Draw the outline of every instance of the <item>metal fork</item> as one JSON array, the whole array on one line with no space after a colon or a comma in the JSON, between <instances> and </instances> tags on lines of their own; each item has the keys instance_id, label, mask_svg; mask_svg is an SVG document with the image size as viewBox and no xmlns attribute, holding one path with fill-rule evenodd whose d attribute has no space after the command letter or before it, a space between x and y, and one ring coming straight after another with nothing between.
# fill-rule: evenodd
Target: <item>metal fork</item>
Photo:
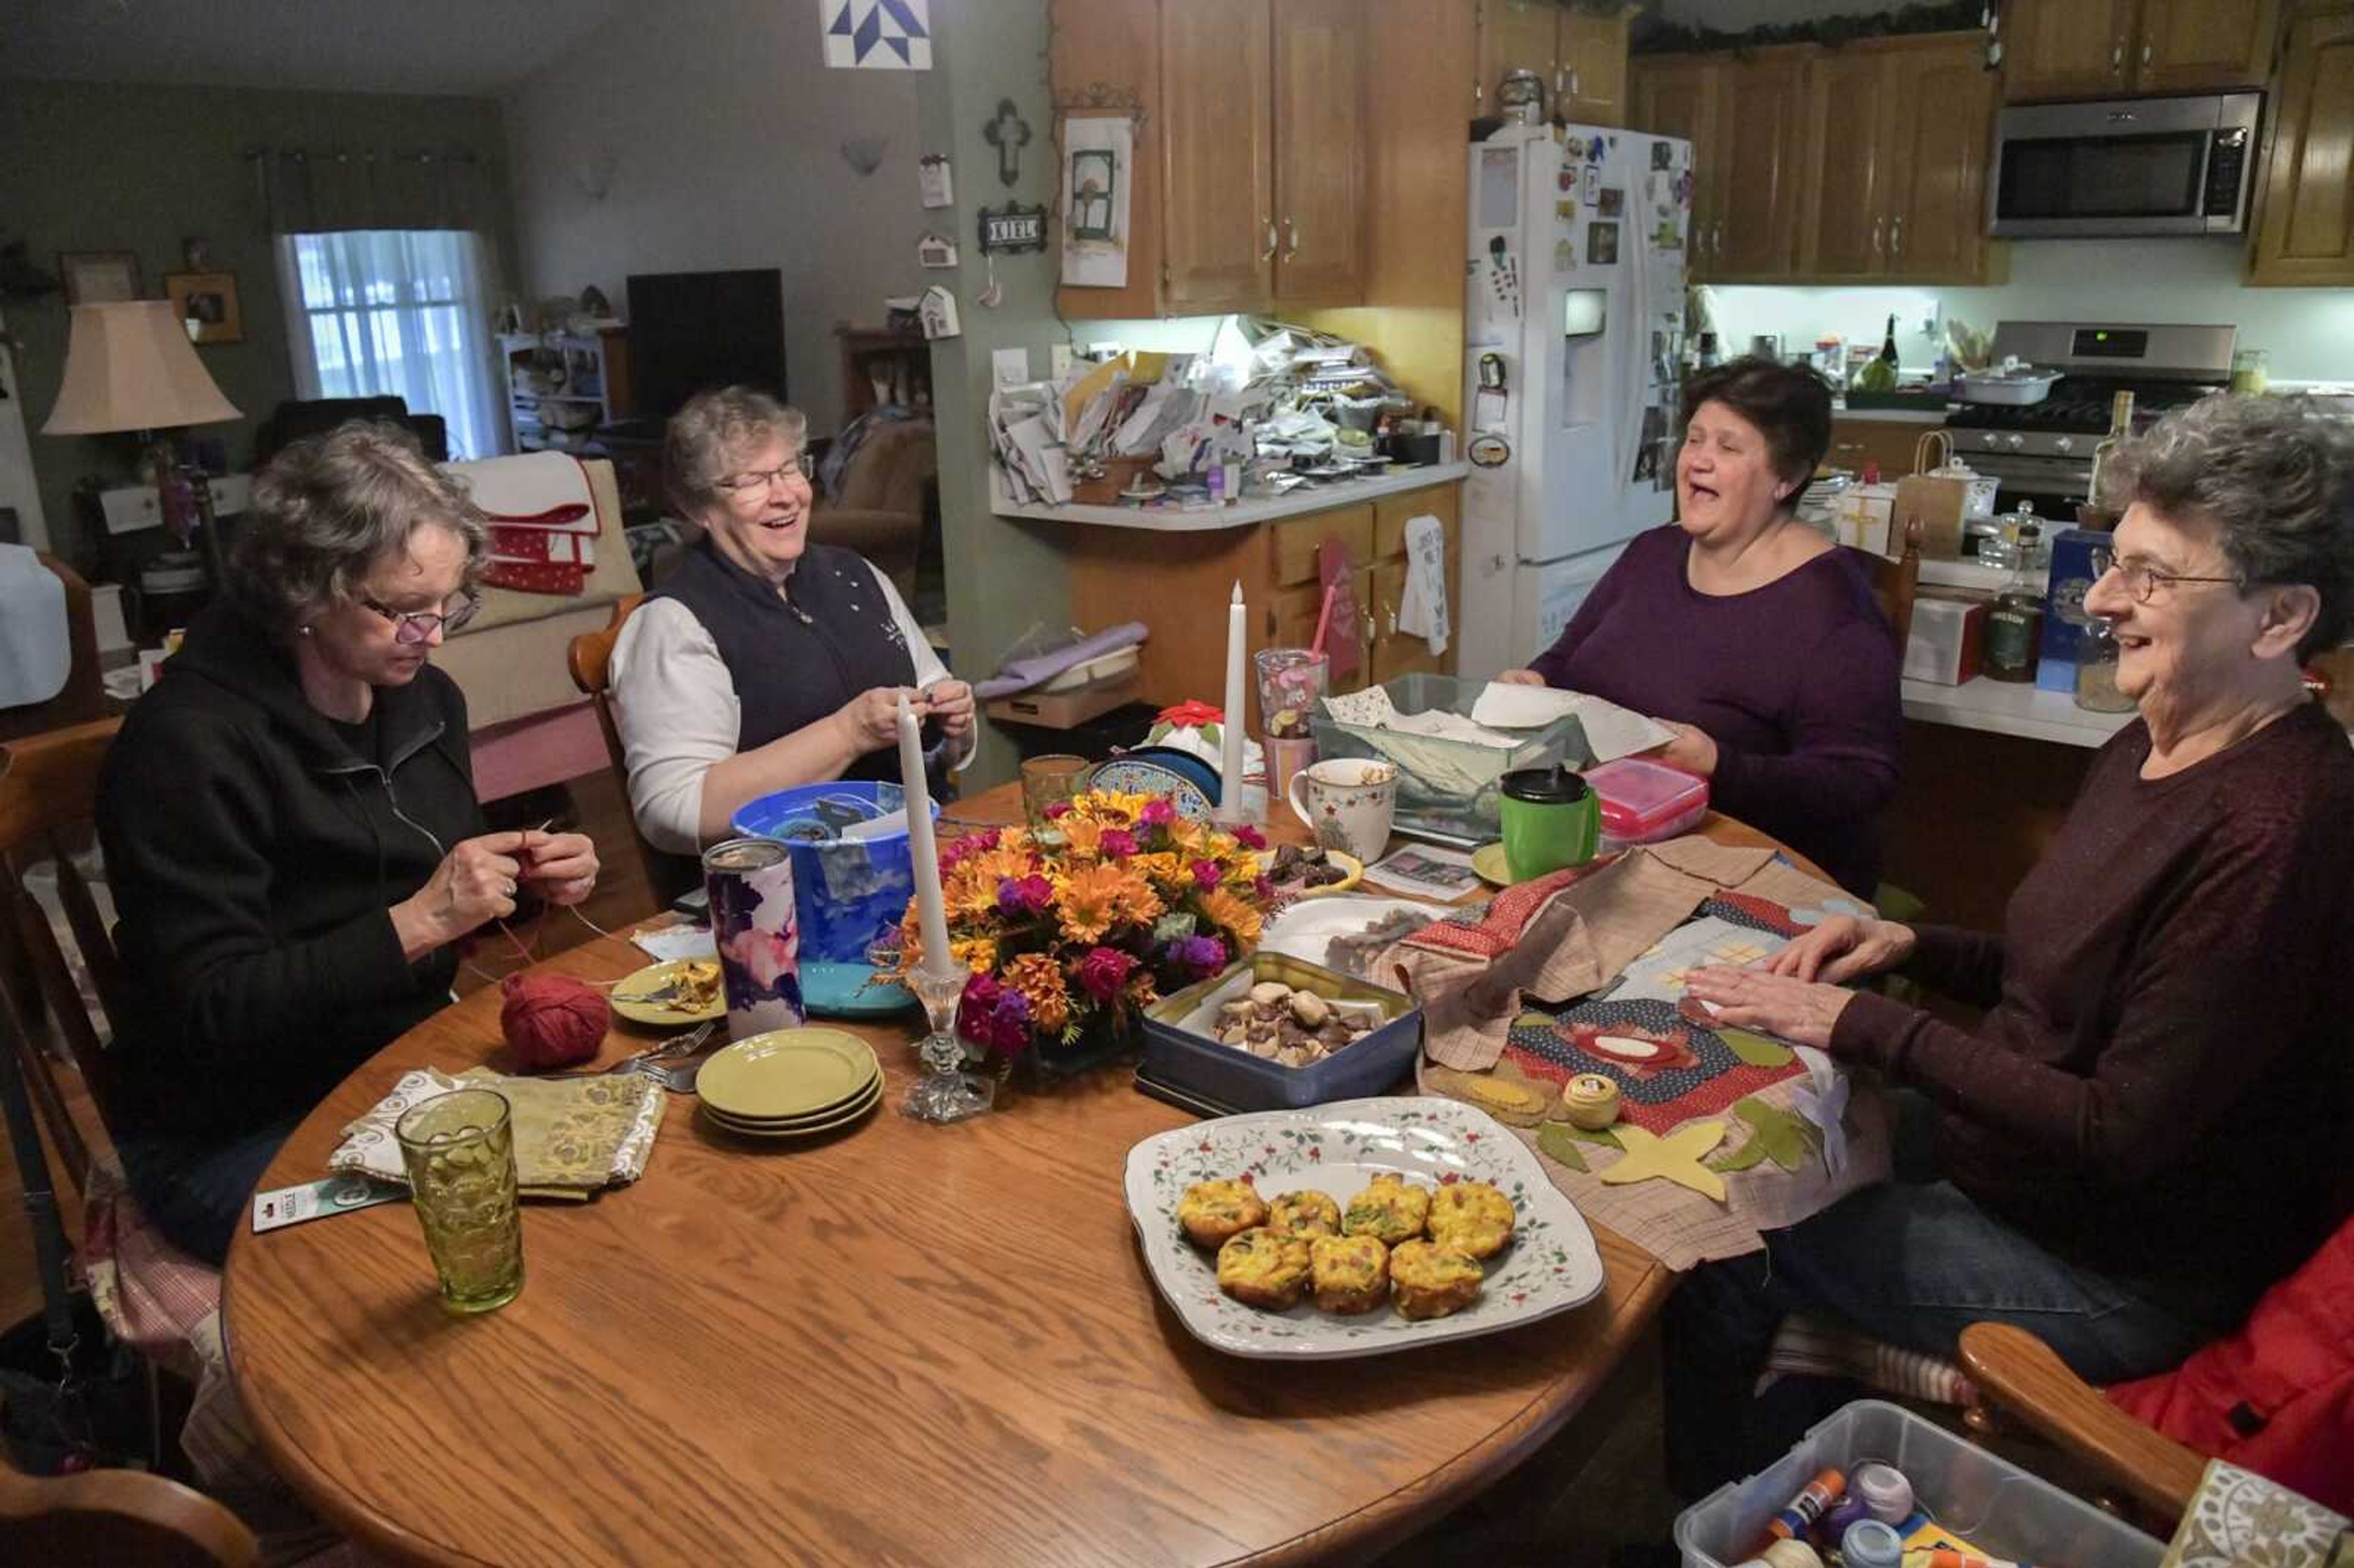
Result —
<instances>
[{"instance_id":1,"label":"metal fork","mask_svg":"<svg viewBox=\"0 0 2354 1568\"><path fill-rule=\"evenodd\" d=\"M660 1069L656 1065L666 1058L695 1053L707 1042L719 1022L714 1019L661 1043L651 1049L633 1054L606 1068L549 1075L576 1078L620 1075L638 1071L660 1078Z\"/></svg>"}]
</instances>

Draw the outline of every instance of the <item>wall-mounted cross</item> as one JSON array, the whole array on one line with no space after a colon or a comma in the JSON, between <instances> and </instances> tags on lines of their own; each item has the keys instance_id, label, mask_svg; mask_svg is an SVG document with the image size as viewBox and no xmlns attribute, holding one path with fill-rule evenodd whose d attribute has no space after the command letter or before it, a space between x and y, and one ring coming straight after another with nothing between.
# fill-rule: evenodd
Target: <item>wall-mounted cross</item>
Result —
<instances>
[{"instance_id":1,"label":"wall-mounted cross","mask_svg":"<svg viewBox=\"0 0 2354 1568\"><path fill-rule=\"evenodd\" d=\"M999 152L999 175L1002 184L1010 188L1018 179L1020 149L1029 143L1033 135L1029 123L1020 116L1011 99L1001 100L995 118L984 126L984 138Z\"/></svg>"}]
</instances>

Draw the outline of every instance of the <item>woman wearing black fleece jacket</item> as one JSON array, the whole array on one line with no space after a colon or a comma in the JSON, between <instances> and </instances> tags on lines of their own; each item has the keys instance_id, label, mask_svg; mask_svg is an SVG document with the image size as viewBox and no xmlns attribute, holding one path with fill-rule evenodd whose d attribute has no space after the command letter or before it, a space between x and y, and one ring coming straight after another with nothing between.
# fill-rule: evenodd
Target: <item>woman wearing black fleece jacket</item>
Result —
<instances>
[{"instance_id":1,"label":"woman wearing black fleece jacket","mask_svg":"<svg viewBox=\"0 0 2354 1568\"><path fill-rule=\"evenodd\" d=\"M471 580L485 546L484 525L461 488L392 428L355 424L286 450L257 481L230 573L230 599L201 614L160 681L128 716L100 780L99 830L122 920L116 934L127 971L140 978L130 1016L118 1020L99 1097L141 1206L176 1245L220 1260L261 1171L301 1118L356 1065L449 1001L459 938L513 911L519 883L562 905L588 896L598 868L592 844L579 834L486 833L471 778L464 701L454 683L427 662L445 630L472 613Z\"/></svg>"}]
</instances>

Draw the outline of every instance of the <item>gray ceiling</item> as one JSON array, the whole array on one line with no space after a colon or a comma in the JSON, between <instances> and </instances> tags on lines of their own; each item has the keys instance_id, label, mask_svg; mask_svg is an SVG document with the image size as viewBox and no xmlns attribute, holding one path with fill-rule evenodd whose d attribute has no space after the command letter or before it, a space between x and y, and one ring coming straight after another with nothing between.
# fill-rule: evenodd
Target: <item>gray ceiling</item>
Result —
<instances>
[{"instance_id":1,"label":"gray ceiling","mask_svg":"<svg viewBox=\"0 0 2354 1568\"><path fill-rule=\"evenodd\" d=\"M0 0L0 74L31 78L479 96L493 94L565 53L611 16L626 0Z\"/></svg>"}]
</instances>

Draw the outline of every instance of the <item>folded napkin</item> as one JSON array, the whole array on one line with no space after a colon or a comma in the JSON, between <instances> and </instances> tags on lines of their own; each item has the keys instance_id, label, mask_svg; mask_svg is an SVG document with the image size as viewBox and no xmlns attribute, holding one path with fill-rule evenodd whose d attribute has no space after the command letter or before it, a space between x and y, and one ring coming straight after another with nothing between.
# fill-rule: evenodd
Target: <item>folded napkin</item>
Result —
<instances>
[{"instance_id":1,"label":"folded napkin","mask_svg":"<svg viewBox=\"0 0 2354 1568\"><path fill-rule=\"evenodd\" d=\"M364 1173L407 1185L407 1174L393 1128L399 1117L414 1105L438 1095L472 1086L495 1090L509 1100L519 1187L530 1195L584 1198L599 1189L632 1182L642 1176L664 1110L665 1094L652 1080L632 1074L567 1079L509 1077L478 1067L452 1075L428 1067L405 1074L386 1098L347 1128L329 1163L334 1171Z\"/></svg>"}]
</instances>

